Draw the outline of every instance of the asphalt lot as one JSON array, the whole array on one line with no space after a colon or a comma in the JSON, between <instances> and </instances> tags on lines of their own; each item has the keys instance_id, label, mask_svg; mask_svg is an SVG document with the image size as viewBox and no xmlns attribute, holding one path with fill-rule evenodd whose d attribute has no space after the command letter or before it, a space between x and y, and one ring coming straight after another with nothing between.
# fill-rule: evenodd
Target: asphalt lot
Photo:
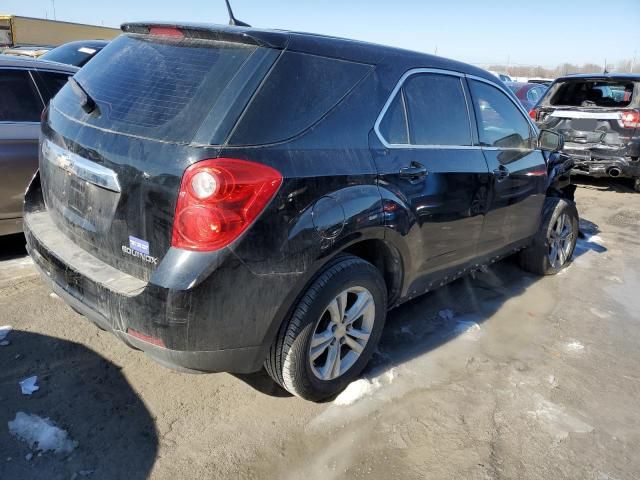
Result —
<instances>
[{"instance_id":1,"label":"asphalt lot","mask_svg":"<svg viewBox=\"0 0 640 480\"><path fill-rule=\"evenodd\" d=\"M364 379L354 383L334 401L315 405L284 394L263 373L249 376L177 374L159 366L90 324L54 296L41 282L21 247L21 237L0 240L0 325L11 324L10 345L0 347L0 479L233 478L333 479L354 478L443 479L484 478L621 480L640 478L640 198L624 183L589 181L578 188L577 199L583 233L573 262L560 276L540 278L524 273L508 260L400 307L390 314L382 345ZM79 444L70 455L47 453L27 459L30 448L9 433L8 424L20 411L50 418ZM21 394L18 381L37 374L40 389L30 396Z\"/></svg>"}]
</instances>

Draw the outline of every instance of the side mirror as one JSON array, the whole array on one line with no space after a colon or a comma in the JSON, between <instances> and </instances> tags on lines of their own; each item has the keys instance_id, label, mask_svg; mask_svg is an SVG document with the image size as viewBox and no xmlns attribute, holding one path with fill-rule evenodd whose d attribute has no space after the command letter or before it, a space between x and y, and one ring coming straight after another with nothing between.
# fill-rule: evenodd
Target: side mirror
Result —
<instances>
[{"instance_id":1,"label":"side mirror","mask_svg":"<svg viewBox=\"0 0 640 480\"><path fill-rule=\"evenodd\" d=\"M549 130L544 129L540 131L538 138L538 146L540 149L555 152L561 151L564 147L564 138L562 134Z\"/></svg>"}]
</instances>

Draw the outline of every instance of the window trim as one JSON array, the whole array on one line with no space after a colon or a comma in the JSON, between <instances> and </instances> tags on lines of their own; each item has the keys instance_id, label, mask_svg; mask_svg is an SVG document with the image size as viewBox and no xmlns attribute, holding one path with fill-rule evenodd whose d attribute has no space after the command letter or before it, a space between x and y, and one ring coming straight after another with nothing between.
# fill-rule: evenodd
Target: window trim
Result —
<instances>
[{"instance_id":1,"label":"window trim","mask_svg":"<svg viewBox=\"0 0 640 480\"><path fill-rule=\"evenodd\" d=\"M481 147L475 144L474 140L472 119L469 101L464 83L465 73L442 69L428 68L414 68L405 72L399 79L388 98L378 116L374 125L374 132L382 144L389 149L477 149ZM471 145L428 145L408 143L406 144L394 144L388 143L380 131L380 125L390 106L402 88L405 82L412 76L426 73L452 76L459 78L461 88L465 102L469 127ZM402 94L403 106L404 104L407 126L408 140L411 140L408 115L406 101Z\"/></svg>"}]
</instances>

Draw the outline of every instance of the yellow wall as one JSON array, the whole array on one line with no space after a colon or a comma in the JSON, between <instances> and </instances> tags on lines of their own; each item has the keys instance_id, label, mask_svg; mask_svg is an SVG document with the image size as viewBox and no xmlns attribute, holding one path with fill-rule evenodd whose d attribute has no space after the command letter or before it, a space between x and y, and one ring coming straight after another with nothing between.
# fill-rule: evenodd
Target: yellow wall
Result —
<instances>
[{"instance_id":1,"label":"yellow wall","mask_svg":"<svg viewBox=\"0 0 640 480\"><path fill-rule=\"evenodd\" d=\"M11 20L13 39L14 45L52 45L56 46L70 41L81 40L103 39L108 40L114 38L122 32L119 29L97 26L24 17L12 16ZM0 25L5 22L0 21Z\"/></svg>"}]
</instances>

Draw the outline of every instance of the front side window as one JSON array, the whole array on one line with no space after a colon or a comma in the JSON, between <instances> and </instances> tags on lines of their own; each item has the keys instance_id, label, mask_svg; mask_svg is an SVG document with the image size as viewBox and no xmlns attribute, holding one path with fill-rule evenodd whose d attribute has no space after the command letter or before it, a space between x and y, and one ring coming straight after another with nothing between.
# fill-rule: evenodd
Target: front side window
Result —
<instances>
[{"instance_id":1,"label":"front side window","mask_svg":"<svg viewBox=\"0 0 640 480\"><path fill-rule=\"evenodd\" d=\"M0 121L7 122L39 122L43 106L33 83L27 71L21 70L7 69L5 70L0 70L0 90L1 94L0 109Z\"/></svg>"},{"instance_id":2,"label":"front side window","mask_svg":"<svg viewBox=\"0 0 640 480\"><path fill-rule=\"evenodd\" d=\"M477 118L480 145L489 147L504 148L532 148L533 142L532 130L528 121L507 95L497 88L486 83L470 79L470 87Z\"/></svg>"},{"instance_id":3,"label":"front side window","mask_svg":"<svg viewBox=\"0 0 640 480\"><path fill-rule=\"evenodd\" d=\"M459 77L440 74L425 73L412 75L405 81L388 108L379 126L380 134L389 144L409 144L419 146L468 146L472 143L468 112L463 88Z\"/></svg>"}]
</instances>

